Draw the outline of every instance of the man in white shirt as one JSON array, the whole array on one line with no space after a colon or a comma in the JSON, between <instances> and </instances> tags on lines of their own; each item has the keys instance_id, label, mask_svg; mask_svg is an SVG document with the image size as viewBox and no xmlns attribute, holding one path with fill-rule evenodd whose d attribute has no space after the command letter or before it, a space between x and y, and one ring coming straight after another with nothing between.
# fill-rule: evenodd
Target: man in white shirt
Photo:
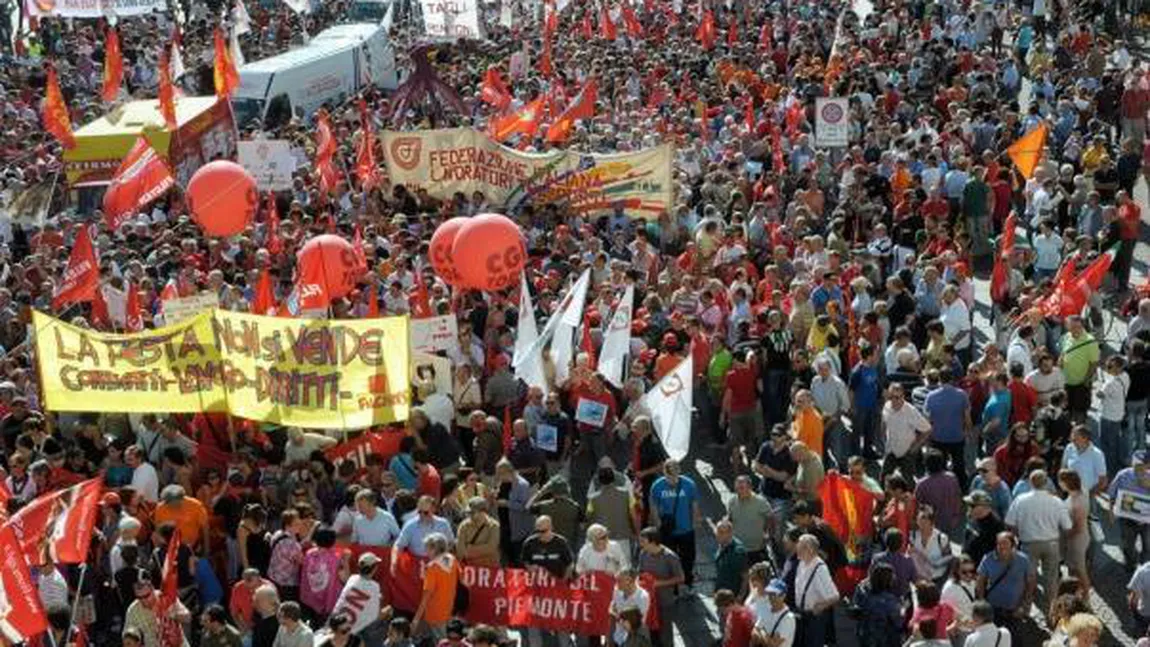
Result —
<instances>
[{"instance_id":1,"label":"man in white shirt","mask_svg":"<svg viewBox=\"0 0 1150 647\"><path fill-rule=\"evenodd\" d=\"M1053 357L1043 349L1039 354L1037 368L1029 373L1026 378L1026 383L1034 389L1038 397L1038 403L1043 406L1049 404L1053 395L1065 388L1065 378L1061 369L1056 365Z\"/></svg>"},{"instance_id":2,"label":"man in white shirt","mask_svg":"<svg viewBox=\"0 0 1150 647\"><path fill-rule=\"evenodd\" d=\"M1018 364L1023 367L1023 375L1029 375L1033 369L1032 355L1033 349L1032 339L1034 334L1034 328L1029 325L1022 325L1012 338L1008 347L1006 360L1008 367Z\"/></svg>"},{"instance_id":3,"label":"man in white shirt","mask_svg":"<svg viewBox=\"0 0 1150 647\"><path fill-rule=\"evenodd\" d=\"M352 531L351 542L367 546L391 546L400 534L400 529L394 517L387 511L376 506L376 496L373 491L365 489L357 493L355 500L357 512L352 523Z\"/></svg>"},{"instance_id":4,"label":"man in white shirt","mask_svg":"<svg viewBox=\"0 0 1150 647\"><path fill-rule=\"evenodd\" d=\"M907 404L905 390L901 384L893 383L888 387L888 398L882 410L882 421L886 453L882 473L883 477L897 470L909 478L917 473L916 457L919 449L929 437L931 426L925 416L914 407Z\"/></svg>"},{"instance_id":5,"label":"man in white shirt","mask_svg":"<svg viewBox=\"0 0 1150 647\"><path fill-rule=\"evenodd\" d=\"M1023 551L1028 555L1037 569L1041 568L1045 594L1052 599L1055 594L1060 576L1060 540L1062 532L1070 530L1072 524L1066 504L1047 490L1047 473L1043 470L1033 470L1028 479L1032 489L1013 501L1005 517L1005 522L1020 539Z\"/></svg>"},{"instance_id":6,"label":"man in white shirt","mask_svg":"<svg viewBox=\"0 0 1150 647\"><path fill-rule=\"evenodd\" d=\"M609 613L614 624L613 639L618 644L623 644L628 636L625 629L618 621L621 613L629 609L636 609L641 613L645 625L651 602L650 596L646 590L637 585L637 571L628 567L618 573L616 580L616 586L609 609Z\"/></svg>"},{"instance_id":7,"label":"man in white shirt","mask_svg":"<svg viewBox=\"0 0 1150 647\"><path fill-rule=\"evenodd\" d=\"M840 595L834 583L829 567L818 554L820 541L813 535L805 534L798 539L796 553L799 561L794 582L794 597L799 615L799 627L798 634L802 636L802 642L795 647L825 647L829 627L833 619L833 609L840 599Z\"/></svg>"},{"instance_id":8,"label":"man in white shirt","mask_svg":"<svg viewBox=\"0 0 1150 647\"><path fill-rule=\"evenodd\" d=\"M940 320L944 327L944 333L946 341L954 345L957 354L964 367L970 363L972 325L968 307L959 296L958 288L953 285L947 285L942 294L943 304L940 314Z\"/></svg>"},{"instance_id":9,"label":"man in white shirt","mask_svg":"<svg viewBox=\"0 0 1150 647\"><path fill-rule=\"evenodd\" d=\"M763 644L773 647L793 647L797 628L796 615L786 606L786 585L784 581L776 578L769 583L765 589L771 607L765 613L759 616L754 633L761 639Z\"/></svg>"},{"instance_id":10,"label":"man in white shirt","mask_svg":"<svg viewBox=\"0 0 1150 647\"><path fill-rule=\"evenodd\" d=\"M350 577L345 584L334 607L333 614L343 614L352 620L352 633L360 637L367 644L381 644L386 636L386 628L380 617L382 596L380 586L373 576L381 559L372 553L364 553L357 559L358 572ZM368 642L371 637L378 638L379 642Z\"/></svg>"},{"instance_id":11,"label":"man in white shirt","mask_svg":"<svg viewBox=\"0 0 1150 647\"><path fill-rule=\"evenodd\" d=\"M975 629L965 640L963 647L1011 647L1011 635L1008 629L998 627L993 623L994 611L990 604L982 600L974 603L972 611L972 619L975 625Z\"/></svg>"},{"instance_id":12,"label":"man in white shirt","mask_svg":"<svg viewBox=\"0 0 1150 647\"><path fill-rule=\"evenodd\" d=\"M159 496L159 481L158 474L155 468L143 458L143 451L137 444L127 448L125 455L125 463L134 470L130 485L137 492L150 503L157 503Z\"/></svg>"}]
</instances>

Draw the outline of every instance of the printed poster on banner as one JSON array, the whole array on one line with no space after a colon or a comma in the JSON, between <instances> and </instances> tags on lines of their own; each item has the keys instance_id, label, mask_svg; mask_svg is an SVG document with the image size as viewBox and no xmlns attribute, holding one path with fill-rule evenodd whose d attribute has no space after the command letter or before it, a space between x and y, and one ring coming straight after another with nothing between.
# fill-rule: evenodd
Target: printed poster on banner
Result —
<instances>
[{"instance_id":1,"label":"printed poster on banner","mask_svg":"<svg viewBox=\"0 0 1150 647\"><path fill-rule=\"evenodd\" d=\"M163 315L165 324L172 325L189 319L202 312L219 306L219 300L218 293L205 291L200 293L186 297L179 297L166 300L162 302Z\"/></svg>"},{"instance_id":2,"label":"printed poster on banner","mask_svg":"<svg viewBox=\"0 0 1150 647\"><path fill-rule=\"evenodd\" d=\"M25 6L29 15L39 17L96 18L111 16L125 17L142 15L154 12L167 10L167 0L26 0Z\"/></svg>"},{"instance_id":3,"label":"printed poster on banner","mask_svg":"<svg viewBox=\"0 0 1150 647\"><path fill-rule=\"evenodd\" d=\"M609 409L607 405L590 399L580 398L577 403L575 421L592 426L602 428L605 424Z\"/></svg>"},{"instance_id":4,"label":"printed poster on banner","mask_svg":"<svg viewBox=\"0 0 1150 647\"><path fill-rule=\"evenodd\" d=\"M420 0L425 28L425 35L431 38L449 40L482 38L479 21L479 11L477 0Z\"/></svg>"},{"instance_id":5,"label":"printed poster on banner","mask_svg":"<svg viewBox=\"0 0 1150 647\"><path fill-rule=\"evenodd\" d=\"M1116 516L1144 524L1150 524L1150 495L1126 489L1119 489L1116 494L1115 511Z\"/></svg>"},{"instance_id":6,"label":"printed poster on banner","mask_svg":"<svg viewBox=\"0 0 1150 647\"><path fill-rule=\"evenodd\" d=\"M413 352L434 353L438 351L450 351L458 349L458 324L454 315L445 315L436 317L417 319L411 319L410 323L411 339L411 347Z\"/></svg>"},{"instance_id":7,"label":"printed poster on banner","mask_svg":"<svg viewBox=\"0 0 1150 647\"><path fill-rule=\"evenodd\" d=\"M847 98L817 98L816 103L815 136L815 146L824 148L839 147L845 147L849 146L850 128L849 103Z\"/></svg>"},{"instance_id":8,"label":"printed poster on banner","mask_svg":"<svg viewBox=\"0 0 1150 647\"><path fill-rule=\"evenodd\" d=\"M408 317L355 320L301 320L210 310L174 325L129 335L99 333L74 326L36 311L33 315L38 366L43 384L43 399L47 410L138 413L179 413L222 412L257 421L316 429L357 429L407 420L410 407Z\"/></svg>"},{"instance_id":9,"label":"printed poster on banner","mask_svg":"<svg viewBox=\"0 0 1150 647\"><path fill-rule=\"evenodd\" d=\"M448 358L419 351L413 349L411 355L411 375L412 383L416 385L425 384L434 384L435 392L445 395L450 398L454 398L453 392L454 386L452 363ZM431 393L422 394L423 399Z\"/></svg>"},{"instance_id":10,"label":"printed poster on banner","mask_svg":"<svg viewBox=\"0 0 1150 647\"><path fill-rule=\"evenodd\" d=\"M673 201L672 172L673 146L666 144L635 152L604 155L555 150L544 153L524 153L500 144L474 129L459 128L409 132L385 132L383 136L389 177L396 183L404 183L409 189L426 188L432 196L448 200L457 191L469 195L478 190L506 212L516 213L528 202L562 204L579 215L592 216L610 214L621 208L631 217L655 221L661 213L670 211Z\"/></svg>"},{"instance_id":11,"label":"printed poster on banner","mask_svg":"<svg viewBox=\"0 0 1150 647\"><path fill-rule=\"evenodd\" d=\"M293 188L292 175L296 169L296 158L291 149L291 142L284 140L262 140L258 141L238 141L238 162L252 175L261 191L272 191L289 190Z\"/></svg>"}]
</instances>

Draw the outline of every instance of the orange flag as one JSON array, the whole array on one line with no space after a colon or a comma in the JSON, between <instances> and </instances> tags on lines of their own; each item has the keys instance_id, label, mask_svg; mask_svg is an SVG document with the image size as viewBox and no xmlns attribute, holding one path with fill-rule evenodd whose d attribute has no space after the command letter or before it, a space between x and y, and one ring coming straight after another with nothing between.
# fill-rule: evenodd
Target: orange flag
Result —
<instances>
[{"instance_id":1,"label":"orange flag","mask_svg":"<svg viewBox=\"0 0 1150 647\"><path fill-rule=\"evenodd\" d=\"M547 130L546 138L550 142L557 142L566 139L573 127L576 120L583 119L590 119L594 117L597 98L597 83L596 79L590 79L580 92Z\"/></svg>"},{"instance_id":2,"label":"orange flag","mask_svg":"<svg viewBox=\"0 0 1150 647\"><path fill-rule=\"evenodd\" d=\"M59 85L57 73L53 65L49 64L46 67L46 94L41 116L44 129L50 133L66 149L74 148L76 143L67 106Z\"/></svg>"},{"instance_id":3,"label":"orange flag","mask_svg":"<svg viewBox=\"0 0 1150 647\"><path fill-rule=\"evenodd\" d=\"M266 268L261 271L254 291L253 300L251 307L251 313L259 315L268 315L275 309L275 302L270 273Z\"/></svg>"},{"instance_id":4,"label":"orange flag","mask_svg":"<svg viewBox=\"0 0 1150 647\"><path fill-rule=\"evenodd\" d=\"M178 125L175 107L175 91L172 78L170 48L164 48L160 55L159 68L159 84L158 95L160 110L168 130L175 130Z\"/></svg>"},{"instance_id":5,"label":"orange flag","mask_svg":"<svg viewBox=\"0 0 1150 647\"><path fill-rule=\"evenodd\" d=\"M1048 134L1048 129L1045 122L1041 122L1037 127L1021 137L1008 147L1007 153L1018 170L1027 180L1033 177L1034 171L1043 154Z\"/></svg>"},{"instance_id":6,"label":"orange flag","mask_svg":"<svg viewBox=\"0 0 1150 647\"><path fill-rule=\"evenodd\" d=\"M411 314L411 318L420 319L431 318L434 314L430 305L429 294L424 279L420 275L416 281L414 293L409 297Z\"/></svg>"},{"instance_id":7,"label":"orange flag","mask_svg":"<svg viewBox=\"0 0 1150 647\"><path fill-rule=\"evenodd\" d=\"M539 127L544 108L546 96L542 95L511 114L496 118L491 121L491 136L497 141L502 142L516 134L523 134L529 137L533 136Z\"/></svg>"},{"instance_id":8,"label":"orange flag","mask_svg":"<svg viewBox=\"0 0 1150 647\"><path fill-rule=\"evenodd\" d=\"M239 84L238 74L233 56L229 48L222 28L217 26L214 35L214 84L216 95L220 97L230 97Z\"/></svg>"},{"instance_id":9,"label":"orange flag","mask_svg":"<svg viewBox=\"0 0 1150 647\"><path fill-rule=\"evenodd\" d=\"M716 24L714 15L712 11L708 9L704 13L695 34L696 38L706 51L714 47L716 40Z\"/></svg>"},{"instance_id":10,"label":"orange flag","mask_svg":"<svg viewBox=\"0 0 1150 647\"><path fill-rule=\"evenodd\" d=\"M503 80L498 69L494 66L490 66L486 72L480 87L481 91L481 100L491 105L498 110L504 110L510 105L512 97L510 92Z\"/></svg>"},{"instance_id":11,"label":"orange flag","mask_svg":"<svg viewBox=\"0 0 1150 647\"><path fill-rule=\"evenodd\" d=\"M367 318L378 318L380 314L378 299L378 291L376 286L370 284L366 287L369 291L369 296L367 310Z\"/></svg>"},{"instance_id":12,"label":"orange flag","mask_svg":"<svg viewBox=\"0 0 1150 647\"><path fill-rule=\"evenodd\" d=\"M105 47L105 53L103 75L102 98L104 102L109 103L115 101L120 91L124 72L123 58L117 30L110 26L106 28Z\"/></svg>"}]
</instances>

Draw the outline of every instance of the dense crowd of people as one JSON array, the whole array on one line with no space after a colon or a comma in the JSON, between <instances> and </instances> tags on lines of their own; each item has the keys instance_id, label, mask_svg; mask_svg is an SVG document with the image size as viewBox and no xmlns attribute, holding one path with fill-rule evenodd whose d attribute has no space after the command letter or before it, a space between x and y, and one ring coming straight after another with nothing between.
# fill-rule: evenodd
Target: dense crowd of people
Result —
<instances>
[{"instance_id":1,"label":"dense crowd of people","mask_svg":"<svg viewBox=\"0 0 1150 647\"><path fill-rule=\"evenodd\" d=\"M58 175L61 149L40 124L44 59L55 63L76 125L101 116L102 27L96 21L47 19L26 26L0 62L0 434L10 514L38 496L100 474L107 484L87 566L47 563L34 570L55 645L76 625L92 644L161 646L164 623L155 613L161 567L178 528L179 604L174 611L189 644L213 647L493 646L513 638L507 627L467 626L454 613L460 563L544 570L559 579L601 570L616 578L610 635L578 638L580 644L671 647L696 596L712 596L724 646L918 646L1100 645L1105 627L1092 608L1101 543L1118 544L1128 576L1129 604L1107 630L1150 640L1150 523L1115 507L1119 490L1150 498L1146 419L1150 394L1150 295L1130 282L1142 213L1133 191L1144 171L1150 76L1123 36L1138 18L1136 2L886 0L866 12L836 1L708 2L719 37L700 37L701 6L656 0L635 8L643 33L603 39L599 7L575 3L559 12L560 28L544 43L541 11L516 6L511 28L485 14L486 39L439 45L430 61L468 113L429 100L393 116L387 92L364 95L378 128L485 127L497 111L481 99L482 76L493 65L509 78L516 106L541 95L569 96L590 77L599 81L596 115L579 123L563 147L595 152L632 151L674 141L674 206L651 221L530 202L513 214L529 249L526 277L538 320L546 319L586 268L591 349L560 370L545 356L546 389L526 386L512 365L520 295L453 290L429 266L428 239L446 218L503 210L481 192L440 197L391 183L366 191L350 173L326 196L312 167L297 170L292 191L276 194L283 249L271 251L265 208L246 234L223 240L201 235L176 190L114 232L97 213L81 213L61 189L42 223L10 217L19 194ZM344 438L218 415L114 415L44 411L28 329L31 308L90 327L89 306L51 307L79 229L96 241L105 293L137 289L150 327L169 284L183 296L212 290L225 310L248 311L260 270L271 270L280 301L294 286L297 248L315 233L361 231L369 267L355 292L330 306L334 318L410 314L412 296L423 283L436 313L456 315L459 333L449 394L422 378L412 385L415 406L396 454L334 464L325 453ZM640 397L689 355L694 361L692 451L682 463L669 457ZM287 49L346 15L346 2L322 3L302 18L284 3L248 3L254 28L239 39L249 62ZM160 47L167 47L176 23L161 14L119 20L131 96L155 97ZM187 6L180 36L188 95L212 94L212 28L229 6ZM429 562L414 613L392 608L375 579L389 564L370 551L350 559L348 545L405 551ZM595 373L594 356L620 297L629 286L636 292L626 384L619 390ZM1051 316L1040 307L1064 269L1079 274L1109 249L1115 254L1108 277L1078 314ZM845 537L825 520L820 487L835 472L865 495L868 532ZM814 98L849 97L850 147L841 150L814 146ZM286 139L310 157L315 149L310 117L238 124L241 137ZM354 169L360 114L354 100L330 107L342 169ZM981 291L1009 215L1018 228L1002 291L988 300ZM1009 145L1040 126L1050 131L1036 169L1025 178L1007 153ZM397 19L392 35L404 69L419 26ZM581 397L607 405L602 425L574 421L573 406ZM571 644L573 637L530 628L518 636L529 646ZM711 478L734 492L718 514L703 514ZM509 143L531 151L550 149L541 132ZM715 564L713 587L695 568L703 551ZM538 447L539 426L558 432L554 451ZM719 468L704 478L691 468L699 457ZM508 74L513 55L530 60L520 75Z\"/></svg>"}]
</instances>

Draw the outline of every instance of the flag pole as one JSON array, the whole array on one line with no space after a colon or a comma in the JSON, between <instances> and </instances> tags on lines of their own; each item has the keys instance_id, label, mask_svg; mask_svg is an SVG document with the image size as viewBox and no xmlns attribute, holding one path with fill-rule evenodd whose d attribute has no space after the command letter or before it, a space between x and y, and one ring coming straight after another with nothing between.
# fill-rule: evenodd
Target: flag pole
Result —
<instances>
[{"instance_id":1,"label":"flag pole","mask_svg":"<svg viewBox=\"0 0 1150 647\"><path fill-rule=\"evenodd\" d=\"M76 626L76 620L78 613L78 606L82 596L82 588L88 569L88 563L85 561L81 566L80 573L77 582L75 599L73 602L70 617L70 621L69 626L65 633L62 647L67 647L71 638L73 631ZM47 635L52 636L50 628Z\"/></svg>"}]
</instances>

